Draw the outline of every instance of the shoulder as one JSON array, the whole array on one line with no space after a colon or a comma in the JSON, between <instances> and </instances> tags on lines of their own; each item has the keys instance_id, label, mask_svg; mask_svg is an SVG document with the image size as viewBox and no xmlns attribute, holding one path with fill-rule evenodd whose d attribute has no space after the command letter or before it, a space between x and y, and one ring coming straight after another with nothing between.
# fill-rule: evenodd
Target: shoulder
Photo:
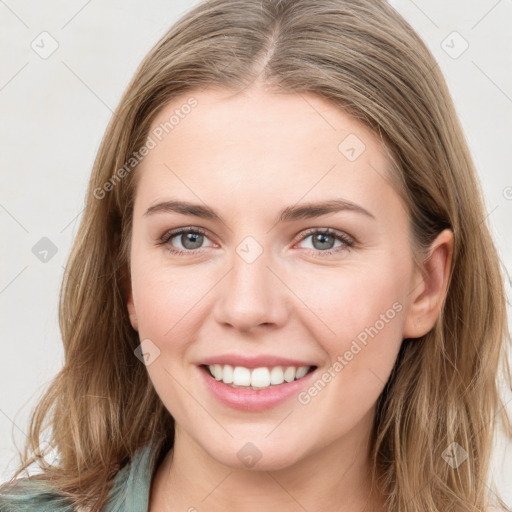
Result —
<instances>
[{"instance_id":1,"label":"shoulder","mask_svg":"<svg viewBox=\"0 0 512 512\"><path fill-rule=\"evenodd\" d=\"M113 482L108 502L105 508L106 512L123 510L125 512L138 512L142 510L147 510L152 477L157 460L157 446L150 443L137 450L130 462L119 471ZM0 485L0 512L76 512L68 498L59 494L45 481L35 478L22 478L17 480Z\"/></svg>"},{"instance_id":2,"label":"shoulder","mask_svg":"<svg viewBox=\"0 0 512 512\"><path fill-rule=\"evenodd\" d=\"M27 478L21 478L12 483L6 483L0 486L0 512L47 512L51 510L53 512L73 512L73 509L68 499L55 493L45 482Z\"/></svg>"},{"instance_id":3,"label":"shoulder","mask_svg":"<svg viewBox=\"0 0 512 512\"><path fill-rule=\"evenodd\" d=\"M105 512L121 510L125 512L137 512L148 509L151 484L152 479L158 460L158 444L149 443L136 451L129 464L120 470L113 483L108 503L105 509Z\"/></svg>"}]
</instances>

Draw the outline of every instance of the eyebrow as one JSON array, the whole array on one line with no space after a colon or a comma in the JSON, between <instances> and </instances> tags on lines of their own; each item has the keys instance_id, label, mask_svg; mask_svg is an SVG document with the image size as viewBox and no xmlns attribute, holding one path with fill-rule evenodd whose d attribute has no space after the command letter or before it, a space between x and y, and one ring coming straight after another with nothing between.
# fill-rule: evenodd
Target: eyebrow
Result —
<instances>
[{"instance_id":1,"label":"eyebrow","mask_svg":"<svg viewBox=\"0 0 512 512\"><path fill-rule=\"evenodd\" d=\"M342 211L351 211L362 214L372 219L376 220L374 215L359 205L344 199L333 199L328 201L303 203L299 205L295 205L286 207L279 213L277 223L282 222L288 222L319 217L331 213ZM171 200L159 203L148 208L144 215L152 215L158 213L176 213L224 222L221 216L213 209L206 205L176 200Z\"/></svg>"}]
</instances>

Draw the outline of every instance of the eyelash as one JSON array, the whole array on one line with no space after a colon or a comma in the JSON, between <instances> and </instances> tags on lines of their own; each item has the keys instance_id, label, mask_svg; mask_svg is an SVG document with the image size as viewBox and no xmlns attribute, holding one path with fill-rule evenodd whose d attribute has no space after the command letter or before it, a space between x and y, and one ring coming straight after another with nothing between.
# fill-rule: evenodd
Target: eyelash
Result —
<instances>
[{"instance_id":1,"label":"eyelash","mask_svg":"<svg viewBox=\"0 0 512 512\"><path fill-rule=\"evenodd\" d=\"M306 231L298 242L301 242L313 234L322 234L331 236L342 243L346 247L339 247L323 251L314 249L306 249L322 256L328 256L338 252L352 248L354 245L354 241L346 235L329 228L321 229L313 228ZM184 233L188 233L199 234L207 236L206 231L201 228L195 227L187 227L167 232L162 236L158 245L168 245L167 250L173 254L178 255L182 255L191 254L199 252L204 248L184 250L174 248L170 243L173 238Z\"/></svg>"}]
</instances>

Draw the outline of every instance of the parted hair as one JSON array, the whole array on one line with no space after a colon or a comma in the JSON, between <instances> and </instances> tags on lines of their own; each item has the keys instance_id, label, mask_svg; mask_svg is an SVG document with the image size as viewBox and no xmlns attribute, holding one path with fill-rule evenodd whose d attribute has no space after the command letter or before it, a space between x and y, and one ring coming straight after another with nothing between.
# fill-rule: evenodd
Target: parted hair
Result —
<instances>
[{"instance_id":1,"label":"parted hair","mask_svg":"<svg viewBox=\"0 0 512 512\"><path fill-rule=\"evenodd\" d=\"M392 373L378 401L371 441L372 481L385 495L387 508L394 512L480 512L505 503L493 503L487 485L493 439L499 423L510 437L512 428L499 389L500 378L510 383L505 289L501 264L486 221L483 197L468 147L445 81L434 57L410 25L385 0L210 0L198 4L173 25L144 58L123 95L107 127L92 169L84 210L62 282L59 315L65 357L63 366L42 395L31 417L29 434L17 471L0 496L0 510L15 480L33 464L40 466L41 473L30 477L37 489L48 485L74 506L97 512L105 505L115 476L146 443L155 443L161 455L172 449L174 420L157 395L145 367L134 353L141 341L129 321L125 299L130 275L129 249L138 167L125 165L146 142L153 119L172 98L214 86L237 92L258 82L282 94L314 93L370 127L389 153L394 186L407 205L414 249L419 262L427 258L429 245L443 229L453 230L454 248L449 285L438 320L430 332L418 339L404 339ZM443 455L456 442L469 456L456 468ZM44 461L43 434L59 455L52 465Z\"/></svg>"}]
</instances>

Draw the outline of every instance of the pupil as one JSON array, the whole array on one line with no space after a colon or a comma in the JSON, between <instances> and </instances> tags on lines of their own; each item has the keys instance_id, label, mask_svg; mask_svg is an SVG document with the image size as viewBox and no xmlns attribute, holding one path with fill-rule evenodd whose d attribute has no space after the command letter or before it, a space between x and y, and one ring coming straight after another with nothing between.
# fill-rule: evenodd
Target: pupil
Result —
<instances>
[{"instance_id":1,"label":"pupil","mask_svg":"<svg viewBox=\"0 0 512 512\"><path fill-rule=\"evenodd\" d=\"M194 233L187 233L182 235L182 242L183 246L187 249L195 249L200 247L202 242L202 234Z\"/></svg>"},{"instance_id":2,"label":"pupil","mask_svg":"<svg viewBox=\"0 0 512 512\"><path fill-rule=\"evenodd\" d=\"M325 234L320 233L313 237L313 245L314 245L316 249L330 249L332 248L332 244L333 238L331 235ZM326 239L331 239L330 241L326 242ZM319 247L317 243L315 243L319 241L320 245Z\"/></svg>"}]
</instances>

